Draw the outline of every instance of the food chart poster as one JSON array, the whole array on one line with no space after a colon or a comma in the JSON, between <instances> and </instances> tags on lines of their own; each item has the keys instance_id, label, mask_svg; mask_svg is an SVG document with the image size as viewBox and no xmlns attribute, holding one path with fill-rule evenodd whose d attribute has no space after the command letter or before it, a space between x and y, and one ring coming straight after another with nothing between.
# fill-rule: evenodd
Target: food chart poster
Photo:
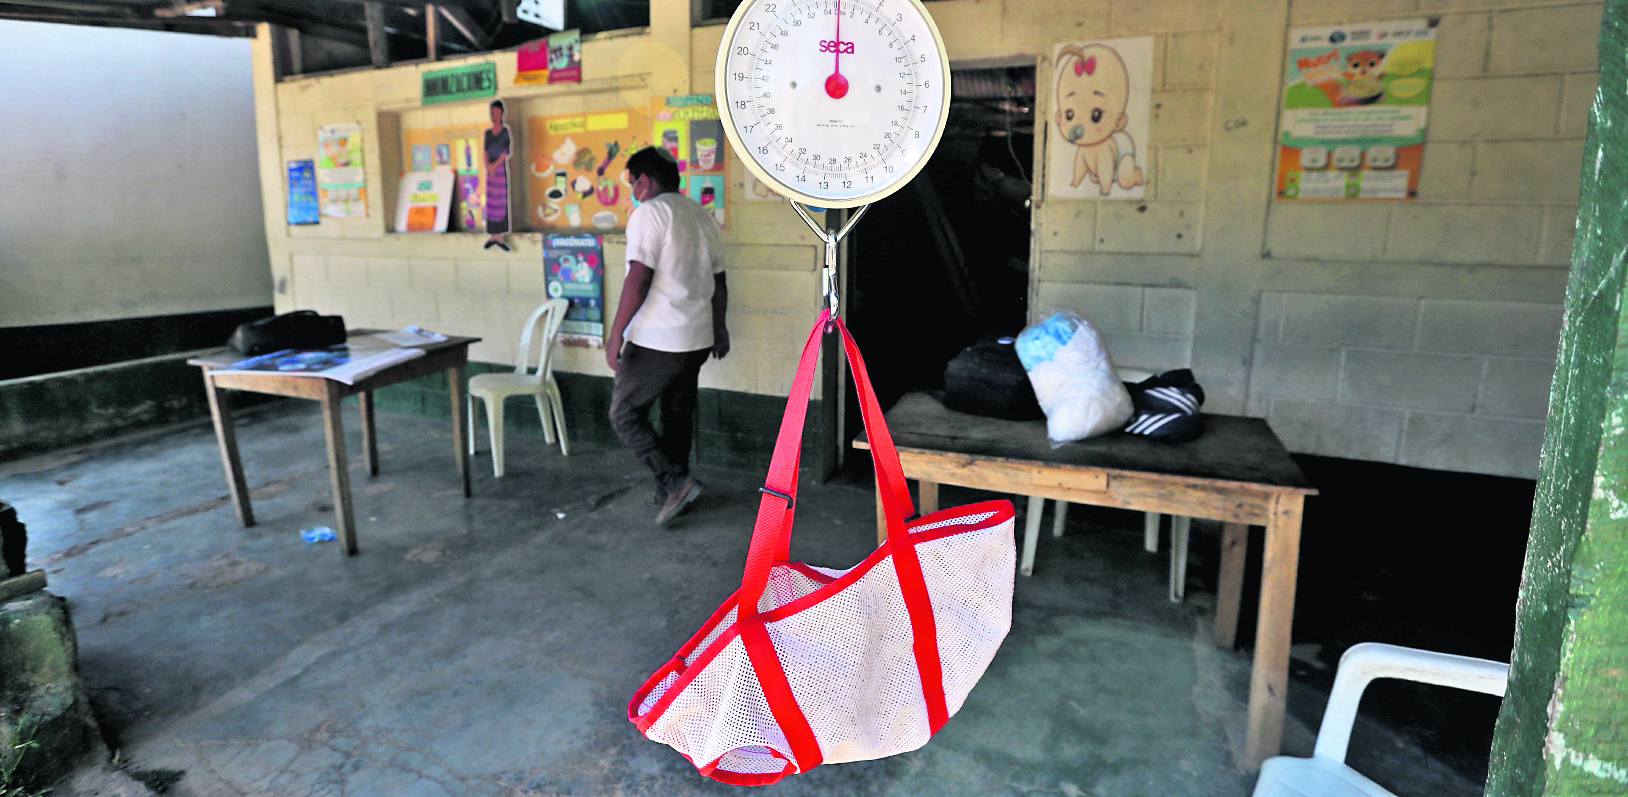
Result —
<instances>
[{"instance_id":1,"label":"food chart poster","mask_svg":"<svg viewBox=\"0 0 1628 797\"><path fill-rule=\"evenodd\" d=\"M651 129L646 105L615 110L563 115L526 117L528 156L526 160L527 205L524 213L528 226L538 229L606 230L625 229L632 207L631 184L625 170L628 155L650 144Z\"/></svg>"},{"instance_id":2,"label":"food chart poster","mask_svg":"<svg viewBox=\"0 0 1628 797\"><path fill-rule=\"evenodd\" d=\"M1064 43L1055 46L1050 84L1053 98L1052 129L1048 141L1046 180L1049 197L1067 199L1141 199L1145 192L1153 71L1153 36Z\"/></svg>"},{"instance_id":3,"label":"food chart poster","mask_svg":"<svg viewBox=\"0 0 1628 797\"><path fill-rule=\"evenodd\" d=\"M652 98L650 113L652 125L652 141L671 155L678 164L681 178L681 191L708 211L722 227L725 221L726 152L727 146L718 109L711 94L693 94Z\"/></svg>"},{"instance_id":4,"label":"food chart poster","mask_svg":"<svg viewBox=\"0 0 1628 797\"><path fill-rule=\"evenodd\" d=\"M1416 198L1424 145L1433 66L1434 30L1424 19L1290 30L1276 186L1279 199L1363 199L1406 200Z\"/></svg>"},{"instance_id":5,"label":"food chart poster","mask_svg":"<svg viewBox=\"0 0 1628 797\"><path fill-rule=\"evenodd\" d=\"M367 215L361 124L322 125L318 129L319 155L314 166L322 215L335 218L363 217Z\"/></svg>"},{"instance_id":6,"label":"food chart poster","mask_svg":"<svg viewBox=\"0 0 1628 797\"><path fill-rule=\"evenodd\" d=\"M559 337L563 342L602 346L603 330L603 283L604 275L602 238L597 235L545 235L544 262L547 295L551 298L566 298L570 304L559 331Z\"/></svg>"}]
</instances>

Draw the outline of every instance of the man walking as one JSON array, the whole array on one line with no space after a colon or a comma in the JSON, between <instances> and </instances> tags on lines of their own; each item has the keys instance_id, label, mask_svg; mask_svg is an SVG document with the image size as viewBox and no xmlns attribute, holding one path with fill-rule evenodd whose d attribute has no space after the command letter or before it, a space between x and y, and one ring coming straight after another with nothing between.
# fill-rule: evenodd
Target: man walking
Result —
<instances>
[{"instance_id":1,"label":"man walking","mask_svg":"<svg viewBox=\"0 0 1628 797\"><path fill-rule=\"evenodd\" d=\"M630 155L627 165L634 199L641 203L630 215L626 233L626 274L615 317L606 342L606 362L615 374L609 418L622 443L653 472L656 483L655 501L662 505L655 522L663 526L684 511L701 493L701 484L690 474L689 460L697 401L699 371L709 355L722 359L731 348L725 321L727 296L720 231L710 214L680 192L678 166L661 148L649 147ZM658 436L649 421L649 411L659 400L664 434Z\"/></svg>"}]
</instances>

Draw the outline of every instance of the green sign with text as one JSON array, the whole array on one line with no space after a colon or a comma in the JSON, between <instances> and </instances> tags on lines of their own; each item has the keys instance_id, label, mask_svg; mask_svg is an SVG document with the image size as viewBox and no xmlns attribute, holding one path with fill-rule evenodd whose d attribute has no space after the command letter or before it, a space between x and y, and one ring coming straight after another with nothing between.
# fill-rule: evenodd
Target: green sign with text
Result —
<instances>
[{"instance_id":1,"label":"green sign with text","mask_svg":"<svg viewBox=\"0 0 1628 797\"><path fill-rule=\"evenodd\" d=\"M422 103L427 104L462 100L495 95L497 86L495 63L484 63L470 66L424 73L422 77Z\"/></svg>"}]
</instances>

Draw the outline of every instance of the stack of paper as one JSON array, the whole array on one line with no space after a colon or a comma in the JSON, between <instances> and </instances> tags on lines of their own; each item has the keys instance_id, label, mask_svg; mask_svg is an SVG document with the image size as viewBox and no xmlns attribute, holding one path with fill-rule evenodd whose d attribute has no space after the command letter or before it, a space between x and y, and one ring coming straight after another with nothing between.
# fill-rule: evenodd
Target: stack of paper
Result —
<instances>
[{"instance_id":1,"label":"stack of paper","mask_svg":"<svg viewBox=\"0 0 1628 797\"><path fill-rule=\"evenodd\" d=\"M426 351L418 348L392 348L380 350L366 350L342 344L325 349L310 351L284 350L243 360L220 369L218 373L237 372L272 373L287 375L324 377L350 385L393 365L423 356Z\"/></svg>"}]
</instances>

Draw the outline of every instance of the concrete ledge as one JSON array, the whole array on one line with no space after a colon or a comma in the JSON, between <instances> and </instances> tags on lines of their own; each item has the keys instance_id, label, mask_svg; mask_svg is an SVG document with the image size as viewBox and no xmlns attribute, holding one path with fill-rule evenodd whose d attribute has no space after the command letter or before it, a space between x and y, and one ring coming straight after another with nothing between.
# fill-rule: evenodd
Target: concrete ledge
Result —
<instances>
[{"instance_id":1,"label":"concrete ledge","mask_svg":"<svg viewBox=\"0 0 1628 797\"><path fill-rule=\"evenodd\" d=\"M0 381L0 459L10 459L104 438L130 431L208 416L208 410L199 370L185 361L199 352L185 352L49 374Z\"/></svg>"}]
</instances>

